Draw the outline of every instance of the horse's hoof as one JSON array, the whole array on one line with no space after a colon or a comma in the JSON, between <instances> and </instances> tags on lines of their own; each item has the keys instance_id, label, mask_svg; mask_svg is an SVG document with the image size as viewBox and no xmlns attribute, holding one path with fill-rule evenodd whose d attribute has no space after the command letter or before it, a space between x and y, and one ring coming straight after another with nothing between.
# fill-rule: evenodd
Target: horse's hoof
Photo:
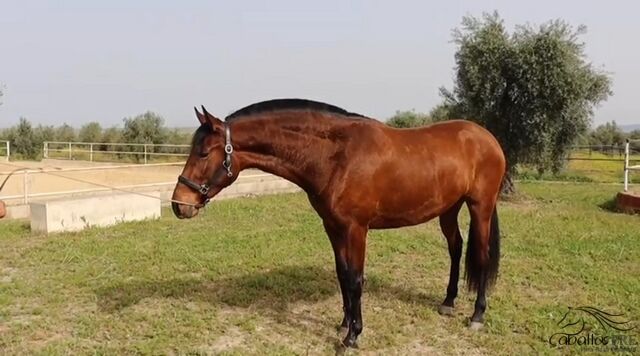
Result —
<instances>
[{"instance_id":1,"label":"horse's hoof","mask_svg":"<svg viewBox=\"0 0 640 356\"><path fill-rule=\"evenodd\" d=\"M444 305L440 305L438 308L439 315L452 316L454 315L454 307Z\"/></svg>"},{"instance_id":2,"label":"horse's hoof","mask_svg":"<svg viewBox=\"0 0 640 356\"><path fill-rule=\"evenodd\" d=\"M482 329L484 324L481 322L471 321L470 326L469 324L469 329L473 331L478 331Z\"/></svg>"},{"instance_id":3,"label":"horse's hoof","mask_svg":"<svg viewBox=\"0 0 640 356\"><path fill-rule=\"evenodd\" d=\"M347 336L342 342L342 345L347 348L353 348L357 349L358 347L358 346L355 339L353 339Z\"/></svg>"}]
</instances>

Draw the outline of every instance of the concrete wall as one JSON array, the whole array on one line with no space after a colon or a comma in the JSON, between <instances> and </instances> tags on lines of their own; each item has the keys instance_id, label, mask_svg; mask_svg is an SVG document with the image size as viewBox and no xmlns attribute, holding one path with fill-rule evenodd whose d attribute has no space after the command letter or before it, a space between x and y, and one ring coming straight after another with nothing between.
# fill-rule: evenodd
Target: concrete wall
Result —
<instances>
[{"instance_id":1,"label":"concrete wall","mask_svg":"<svg viewBox=\"0 0 640 356\"><path fill-rule=\"evenodd\" d=\"M78 231L90 227L97 226L101 227L108 226L123 222L159 218L161 213L161 202L156 198L127 193L116 194L75 198L66 198L50 200L43 202L35 202L30 204L31 218L31 230L35 232L42 232L47 233L67 231Z\"/></svg>"}]
</instances>

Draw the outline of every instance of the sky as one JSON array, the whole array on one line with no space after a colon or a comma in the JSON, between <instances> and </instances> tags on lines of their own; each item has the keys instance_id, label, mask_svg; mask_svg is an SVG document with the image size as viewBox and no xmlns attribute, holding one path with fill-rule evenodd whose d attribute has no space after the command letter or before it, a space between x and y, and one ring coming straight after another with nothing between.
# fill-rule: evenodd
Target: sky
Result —
<instances>
[{"instance_id":1,"label":"sky","mask_svg":"<svg viewBox=\"0 0 640 356\"><path fill-rule=\"evenodd\" d=\"M637 98L640 87L640 48L638 44L640 3L632 1L570 1L548 0L526 1L339 1L210 1L116 0L104 1L64 0L52 1L2 0L0 6L0 81L5 93L0 100L0 127L12 126L23 116L37 124L57 125L65 122L77 127L94 120L106 127L122 124L122 119L151 110L163 116L170 127L189 127L197 125L192 106L205 105L209 112L221 117L252 103L273 98L297 97L323 101L379 119L387 119L397 110L428 111L441 101L437 90L442 86L451 87L453 82L455 45L451 42L451 30L459 26L464 15L480 16L484 12L498 11L510 30L517 24L539 24L559 17L574 25L587 25L588 33L582 37L589 60L612 75L614 95L595 110L595 124L613 120L620 124L640 123L640 106Z\"/></svg>"}]
</instances>

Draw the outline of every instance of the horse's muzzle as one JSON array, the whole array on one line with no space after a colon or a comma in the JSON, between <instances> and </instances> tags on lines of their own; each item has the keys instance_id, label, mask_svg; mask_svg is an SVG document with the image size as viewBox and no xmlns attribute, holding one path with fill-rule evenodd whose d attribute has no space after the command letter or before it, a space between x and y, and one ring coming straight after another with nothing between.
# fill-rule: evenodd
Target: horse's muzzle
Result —
<instances>
[{"instance_id":1,"label":"horse's muzzle","mask_svg":"<svg viewBox=\"0 0 640 356\"><path fill-rule=\"evenodd\" d=\"M177 202L172 202L172 209L176 217L180 219L187 219L192 218L197 215L199 211L198 207L176 203Z\"/></svg>"}]
</instances>

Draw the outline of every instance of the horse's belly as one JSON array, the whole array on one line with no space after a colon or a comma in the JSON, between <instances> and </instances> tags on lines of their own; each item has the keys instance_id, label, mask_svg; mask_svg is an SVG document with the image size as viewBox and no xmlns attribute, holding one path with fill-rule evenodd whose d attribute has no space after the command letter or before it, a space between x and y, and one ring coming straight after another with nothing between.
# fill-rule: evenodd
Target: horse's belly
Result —
<instances>
[{"instance_id":1,"label":"horse's belly","mask_svg":"<svg viewBox=\"0 0 640 356\"><path fill-rule=\"evenodd\" d=\"M429 206L425 206L415 209L398 209L392 212L379 212L370 220L369 227L373 229L385 229L416 225L427 222L443 213L444 209L441 204L434 204Z\"/></svg>"}]
</instances>

